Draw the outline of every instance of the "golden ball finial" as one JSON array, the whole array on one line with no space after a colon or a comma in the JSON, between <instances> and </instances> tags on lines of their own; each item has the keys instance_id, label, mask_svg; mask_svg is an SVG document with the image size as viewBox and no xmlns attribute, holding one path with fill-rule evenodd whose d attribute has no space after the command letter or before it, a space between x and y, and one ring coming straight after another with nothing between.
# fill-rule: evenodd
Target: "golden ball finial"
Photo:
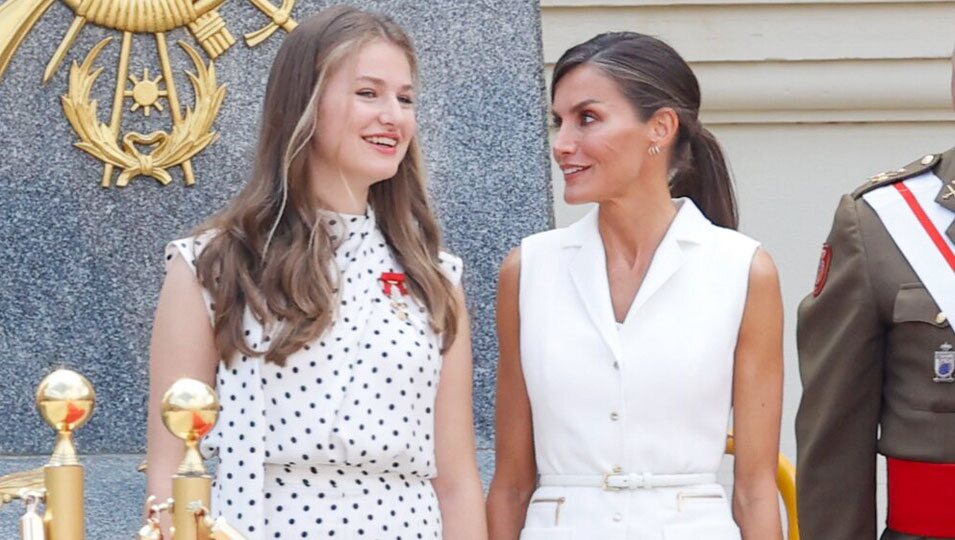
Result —
<instances>
[{"instance_id":1,"label":"golden ball finial","mask_svg":"<svg viewBox=\"0 0 955 540\"><path fill-rule=\"evenodd\" d=\"M162 402L162 419L168 430L176 437L186 442L187 449L185 457L179 468L179 475L204 475L205 469L198 448L198 443L215 425L219 411L219 403L215 391L208 385L198 380L185 378L176 381L165 393Z\"/></svg>"},{"instance_id":2,"label":"golden ball finial","mask_svg":"<svg viewBox=\"0 0 955 540\"><path fill-rule=\"evenodd\" d=\"M72 434L89 420L94 410L96 397L92 383L82 375L69 369L58 369L43 379L37 389L36 400L37 407L44 420L58 432L58 439L51 463L57 465L78 465L75 448L72 441Z\"/></svg>"},{"instance_id":3,"label":"golden ball finial","mask_svg":"<svg viewBox=\"0 0 955 540\"><path fill-rule=\"evenodd\" d=\"M59 369L50 374L41 381L36 394L36 401L40 414L49 425L58 431L74 431L84 425L92 414L95 404L95 392L89 380L82 375L74 371L66 369Z\"/></svg>"},{"instance_id":4,"label":"golden ball finial","mask_svg":"<svg viewBox=\"0 0 955 540\"><path fill-rule=\"evenodd\" d=\"M167 428L174 436L185 441L198 441L210 431L216 422L219 411L219 403L215 392L209 385L194 379L183 378L176 381L165 393L162 402L162 417Z\"/></svg>"}]
</instances>

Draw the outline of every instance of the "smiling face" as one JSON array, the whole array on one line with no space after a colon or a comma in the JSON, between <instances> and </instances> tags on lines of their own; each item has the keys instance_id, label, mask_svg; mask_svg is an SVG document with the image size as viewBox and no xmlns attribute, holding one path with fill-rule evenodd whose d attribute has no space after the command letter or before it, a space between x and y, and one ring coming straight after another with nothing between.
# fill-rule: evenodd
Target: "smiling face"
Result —
<instances>
[{"instance_id":1,"label":"smiling face","mask_svg":"<svg viewBox=\"0 0 955 540\"><path fill-rule=\"evenodd\" d=\"M640 120L638 112L620 91L616 83L596 67L584 64L567 73L559 82L556 88L552 107L555 123L559 128L552 150L555 159L563 173L566 184L564 194L565 201L570 204L604 201L622 194L635 182L648 156L648 150L653 143L653 134L648 124Z\"/></svg>"},{"instance_id":2,"label":"smiling face","mask_svg":"<svg viewBox=\"0 0 955 540\"><path fill-rule=\"evenodd\" d=\"M401 48L382 40L374 40L365 45L351 57L330 73L320 97L315 139L317 167L326 173L341 174L350 185L366 187L395 175L417 130L412 70L407 55Z\"/></svg>"}]
</instances>

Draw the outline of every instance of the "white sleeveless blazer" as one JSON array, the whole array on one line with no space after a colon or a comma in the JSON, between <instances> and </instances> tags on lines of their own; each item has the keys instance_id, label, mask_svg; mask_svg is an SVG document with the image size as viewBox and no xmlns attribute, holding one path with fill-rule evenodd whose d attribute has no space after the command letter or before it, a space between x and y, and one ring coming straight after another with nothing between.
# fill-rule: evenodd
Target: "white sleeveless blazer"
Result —
<instances>
[{"instance_id":1,"label":"white sleeveless blazer","mask_svg":"<svg viewBox=\"0 0 955 540\"><path fill-rule=\"evenodd\" d=\"M678 212L658 249L622 326L616 324L611 303L603 244L597 226L597 208L571 227L536 234L522 241L520 283L521 361L532 411L536 460L539 475L603 475L612 473L671 475L717 472L723 456L731 406L734 354L747 295L750 265L759 243L739 233L715 226L687 199L677 199ZM556 486L540 487L531 504L522 538L628 540L739 539L721 488L714 483L708 486L614 491ZM707 502L707 512L698 511L702 506L683 501Z\"/></svg>"}]
</instances>

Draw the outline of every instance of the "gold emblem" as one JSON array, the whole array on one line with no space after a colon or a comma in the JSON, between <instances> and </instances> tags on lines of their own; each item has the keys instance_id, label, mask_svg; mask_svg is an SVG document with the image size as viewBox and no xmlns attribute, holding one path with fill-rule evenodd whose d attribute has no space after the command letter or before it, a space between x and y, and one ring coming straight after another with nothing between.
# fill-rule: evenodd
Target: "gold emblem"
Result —
<instances>
[{"instance_id":1,"label":"gold emblem","mask_svg":"<svg viewBox=\"0 0 955 540\"><path fill-rule=\"evenodd\" d=\"M70 69L68 89L61 101L65 115L78 138L75 146L105 163L101 186L113 186L114 168L119 171L114 185L122 187L138 176L151 177L165 185L173 181L169 169L180 166L185 185L196 182L190 159L219 138L213 126L225 97L226 87L217 83L213 61L236 42L218 11L226 0L62 0L74 13L74 20L44 70L43 83L47 83L59 68L84 26L89 23L123 32L109 122L98 118L97 101L89 97L95 82L104 69L95 65L100 52L112 41L112 37L102 40L89 51L82 63L74 61ZM0 79L5 72L17 49L38 20L52 6L53 0L7 0L0 7ZM178 42L192 62L195 72L185 72L194 90L195 102L182 112L165 35L167 31L186 26L208 57L207 63L193 47L184 42ZM291 15L295 0L284 0L279 8L266 0L249 0L271 19L267 25L244 36L248 46L253 47L265 41L280 27L289 32L298 25ZM141 75L129 73L133 33L152 33L155 38L160 70L151 72L147 67ZM168 111L172 129L153 131L147 134L132 131L121 135L123 114L130 99L129 112L141 111L147 117Z\"/></svg>"}]
</instances>

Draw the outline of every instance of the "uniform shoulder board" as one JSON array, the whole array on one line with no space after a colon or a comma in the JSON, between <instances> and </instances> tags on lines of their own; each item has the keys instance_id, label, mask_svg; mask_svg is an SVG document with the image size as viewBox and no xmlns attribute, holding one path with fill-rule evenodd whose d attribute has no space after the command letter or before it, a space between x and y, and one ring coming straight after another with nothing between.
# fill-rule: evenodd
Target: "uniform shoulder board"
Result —
<instances>
[{"instance_id":1,"label":"uniform shoulder board","mask_svg":"<svg viewBox=\"0 0 955 540\"><path fill-rule=\"evenodd\" d=\"M866 193L880 187L911 178L931 169L941 160L941 154L928 154L902 168L901 168L880 173L869 178L867 182L855 190L852 195L857 199L861 197Z\"/></svg>"}]
</instances>

